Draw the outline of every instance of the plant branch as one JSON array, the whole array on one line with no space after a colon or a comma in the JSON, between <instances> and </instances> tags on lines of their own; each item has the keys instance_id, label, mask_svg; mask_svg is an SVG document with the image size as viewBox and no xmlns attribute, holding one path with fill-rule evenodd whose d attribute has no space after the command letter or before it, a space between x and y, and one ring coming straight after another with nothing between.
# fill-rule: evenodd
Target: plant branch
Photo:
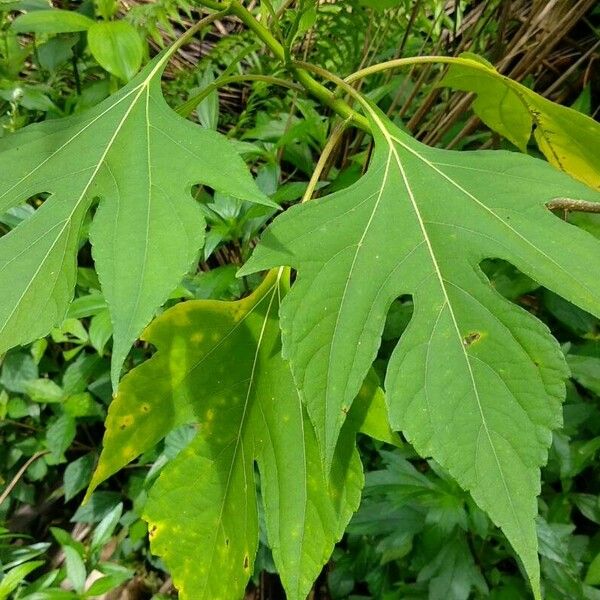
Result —
<instances>
[{"instance_id":1,"label":"plant branch","mask_svg":"<svg viewBox=\"0 0 600 600\"><path fill-rule=\"evenodd\" d=\"M600 213L600 202L595 202L566 198L556 198L546 203L546 207L551 210L561 210L575 212L596 213Z\"/></svg>"},{"instance_id":2,"label":"plant branch","mask_svg":"<svg viewBox=\"0 0 600 600\"><path fill-rule=\"evenodd\" d=\"M350 118L353 123L360 128L370 132L367 120L354 110L343 100L336 97L334 93L318 82L305 70L297 67L297 63L290 64L287 59L285 49L266 27L259 22L238 0L231 0L228 6L230 13L238 17L271 51L280 62L293 73L298 82L311 94L333 110L344 119ZM212 0L201 0L202 4L214 8L217 3L221 9L223 5Z\"/></svg>"},{"instance_id":3,"label":"plant branch","mask_svg":"<svg viewBox=\"0 0 600 600\"><path fill-rule=\"evenodd\" d=\"M168 50L167 55L171 56L187 43L201 30L208 25L226 16L229 12L229 7L220 3L216 3L210 2L210 4L218 4L220 12L216 12L201 19L176 40ZM210 8L214 8L214 6L208 6L207 1L203 0L201 2Z\"/></svg>"},{"instance_id":4,"label":"plant branch","mask_svg":"<svg viewBox=\"0 0 600 600\"><path fill-rule=\"evenodd\" d=\"M46 450L44 451L40 451L31 456L20 468L17 472L13 478L0 495L0 506L6 500L12 491L31 464L43 456L50 452Z\"/></svg>"},{"instance_id":5,"label":"plant branch","mask_svg":"<svg viewBox=\"0 0 600 600\"><path fill-rule=\"evenodd\" d=\"M250 81L262 81L271 84L299 91L304 90L301 86L289 81L279 78L265 75L255 74L247 74L243 75L237 75L225 77L220 77L203 89L197 94L187 100L176 108L177 113L185 117L189 116L196 106L214 91L231 83Z\"/></svg>"},{"instance_id":6,"label":"plant branch","mask_svg":"<svg viewBox=\"0 0 600 600\"><path fill-rule=\"evenodd\" d=\"M369 66L350 75L343 80L348 84L352 83L370 75L386 71L397 68L419 64L456 64L464 66L490 74L490 68L484 64L468 58L442 56L438 55L431 56L423 56L400 58ZM498 73L498 77L505 77Z\"/></svg>"},{"instance_id":7,"label":"plant branch","mask_svg":"<svg viewBox=\"0 0 600 600\"><path fill-rule=\"evenodd\" d=\"M337 145L350 119L348 118L337 126L330 135L326 144L316 165L302 199L300 203L304 203L310 200L314 192L324 169L331 154Z\"/></svg>"},{"instance_id":8,"label":"plant branch","mask_svg":"<svg viewBox=\"0 0 600 600\"><path fill-rule=\"evenodd\" d=\"M294 65L300 68L314 73L333 83L341 89L348 93L352 97L359 102L359 104L369 111L370 109L369 105L361 93L341 78L327 70L311 63L300 61L294 61ZM363 126L361 128L370 133L371 129L368 120L360 114L358 117L352 117L355 119L359 118ZM342 101L344 104L348 104L346 102ZM354 110L353 114L357 114Z\"/></svg>"},{"instance_id":9,"label":"plant branch","mask_svg":"<svg viewBox=\"0 0 600 600\"><path fill-rule=\"evenodd\" d=\"M208 8L210 8L214 10L221 11L227 9L228 5L228 3L219 1L217 0L200 0L200 3L204 6Z\"/></svg>"}]
</instances>

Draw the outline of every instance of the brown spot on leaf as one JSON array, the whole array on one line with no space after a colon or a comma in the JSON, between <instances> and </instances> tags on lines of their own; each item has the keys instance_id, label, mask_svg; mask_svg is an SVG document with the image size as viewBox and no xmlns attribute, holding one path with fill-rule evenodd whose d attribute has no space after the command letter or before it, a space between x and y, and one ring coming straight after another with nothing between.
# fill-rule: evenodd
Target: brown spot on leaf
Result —
<instances>
[{"instance_id":1,"label":"brown spot on leaf","mask_svg":"<svg viewBox=\"0 0 600 600\"><path fill-rule=\"evenodd\" d=\"M244 569L248 569L249 565L249 559L248 555L246 555L244 556L243 567Z\"/></svg>"},{"instance_id":2,"label":"brown spot on leaf","mask_svg":"<svg viewBox=\"0 0 600 600\"><path fill-rule=\"evenodd\" d=\"M471 332L463 339L463 343L465 347L468 347L477 342L481 337L481 333L477 332Z\"/></svg>"},{"instance_id":3,"label":"brown spot on leaf","mask_svg":"<svg viewBox=\"0 0 600 600\"><path fill-rule=\"evenodd\" d=\"M119 426L120 430L123 430L132 425L134 421L134 419L132 415L125 415L118 421L120 422Z\"/></svg>"}]
</instances>

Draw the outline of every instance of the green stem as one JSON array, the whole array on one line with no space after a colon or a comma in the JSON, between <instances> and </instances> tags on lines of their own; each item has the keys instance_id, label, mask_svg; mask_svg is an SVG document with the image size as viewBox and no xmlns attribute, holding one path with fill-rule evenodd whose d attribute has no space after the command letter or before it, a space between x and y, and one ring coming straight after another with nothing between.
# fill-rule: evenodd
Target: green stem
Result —
<instances>
[{"instance_id":1,"label":"green stem","mask_svg":"<svg viewBox=\"0 0 600 600\"><path fill-rule=\"evenodd\" d=\"M419 64L457 64L485 72L489 74L491 69L484 64L472 59L457 57L438 56L435 55L431 56L424 56L400 58L369 66L354 73L344 79L345 83L350 84L367 76L393 69L401 67Z\"/></svg>"},{"instance_id":2,"label":"green stem","mask_svg":"<svg viewBox=\"0 0 600 600\"><path fill-rule=\"evenodd\" d=\"M300 203L304 203L310 200L318 184L321 175L330 157L341 137L349 121L349 118L338 125L331 134L316 165L310 180Z\"/></svg>"},{"instance_id":3,"label":"green stem","mask_svg":"<svg viewBox=\"0 0 600 600\"><path fill-rule=\"evenodd\" d=\"M201 0L200 3L204 6L215 10L220 11L224 10L228 8L228 3L215 0Z\"/></svg>"},{"instance_id":4,"label":"green stem","mask_svg":"<svg viewBox=\"0 0 600 600\"><path fill-rule=\"evenodd\" d=\"M367 120L361 115L350 107L350 105L340 98L338 98L329 90L324 86L316 81L306 70L294 68L293 71L296 78L311 94L328 106L344 119L350 119L354 125L367 132L370 132L370 127Z\"/></svg>"},{"instance_id":5,"label":"green stem","mask_svg":"<svg viewBox=\"0 0 600 600\"><path fill-rule=\"evenodd\" d=\"M232 0L229 4L229 10L243 22L250 30L254 32L257 36L273 53L281 62L285 63L285 51L282 45L265 26L260 23L238 0ZM205 0L199 0L204 4L206 4Z\"/></svg>"},{"instance_id":6,"label":"green stem","mask_svg":"<svg viewBox=\"0 0 600 600\"><path fill-rule=\"evenodd\" d=\"M213 3L219 5L219 7L223 9L220 12L214 13L203 18L194 25L172 44L168 51L166 56L169 57L176 53L179 49L188 43L198 32L211 23L224 17L229 13L229 8L219 3ZM203 0L203 4L207 5L207 1Z\"/></svg>"},{"instance_id":7,"label":"green stem","mask_svg":"<svg viewBox=\"0 0 600 600\"><path fill-rule=\"evenodd\" d=\"M222 87L231 83L250 81L262 81L267 83L284 87L298 91L302 91L302 87L292 82L280 78L257 74L244 74L225 77L220 77L197 94L190 98L179 106L176 110L181 116L188 117L199 104L214 91Z\"/></svg>"},{"instance_id":8,"label":"green stem","mask_svg":"<svg viewBox=\"0 0 600 600\"><path fill-rule=\"evenodd\" d=\"M275 11L270 1L271 0L263 0L263 3L269 13L270 19L275 29L275 32L281 44L283 44L284 40L282 32L279 24L279 20Z\"/></svg>"},{"instance_id":9,"label":"green stem","mask_svg":"<svg viewBox=\"0 0 600 600\"><path fill-rule=\"evenodd\" d=\"M359 92L343 79L323 68L313 64L301 61L295 61L294 65L303 69L314 73L333 83L341 89L348 93L352 97L359 102L359 104L369 110L369 106L364 97ZM358 118L362 121L363 127L367 132L370 132L370 126L367 119L366 119L360 115L354 119ZM356 115L355 111L351 111ZM350 116L349 114L346 118Z\"/></svg>"},{"instance_id":10,"label":"green stem","mask_svg":"<svg viewBox=\"0 0 600 600\"><path fill-rule=\"evenodd\" d=\"M236 16L269 48L276 58L286 66L292 72L299 83L310 93L345 119L349 118L357 126L366 131L370 131L367 120L354 110L343 100L337 97L328 89L317 81L305 70L298 68L293 64L289 64L284 47L271 33L268 29L261 24L238 0L231 0L229 7L230 13ZM200 0L204 5L209 6L213 3L212 0Z\"/></svg>"}]
</instances>

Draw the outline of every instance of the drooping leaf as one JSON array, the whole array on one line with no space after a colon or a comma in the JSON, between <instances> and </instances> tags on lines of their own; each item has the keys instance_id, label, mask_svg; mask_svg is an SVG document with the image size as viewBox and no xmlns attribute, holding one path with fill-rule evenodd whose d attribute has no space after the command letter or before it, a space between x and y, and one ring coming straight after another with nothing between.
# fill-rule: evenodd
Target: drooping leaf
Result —
<instances>
[{"instance_id":1,"label":"drooping leaf","mask_svg":"<svg viewBox=\"0 0 600 600\"><path fill-rule=\"evenodd\" d=\"M153 551L165 559L183 599L240 598L252 569L258 543L258 524L254 464L259 465L261 497L265 507L268 540L289 599L304 600L361 498L362 473L354 442L357 424L364 423L372 402L380 413L381 400L371 380L357 401L359 412L342 434L330 479L325 478L313 429L303 409L289 369L281 357L278 312L280 297L287 291L286 274L271 272L256 292L240 302L192 301L179 304L154 320L143 336L159 349L155 356L125 377L109 412L103 452L90 490L166 435L172 428L185 423L199 423L199 432L191 444L168 465L152 489L145 511L150 527Z\"/></svg>"},{"instance_id":2,"label":"drooping leaf","mask_svg":"<svg viewBox=\"0 0 600 600\"><path fill-rule=\"evenodd\" d=\"M551 164L593 187L600 189L600 125L590 117L574 109L554 103L515 81L498 73L491 64L475 54L466 53L460 56L473 63L473 67L466 64L452 64L440 85L475 93L477 97L473 103L473 110L488 126L508 139L524 152L532 132L540 149Z\"/></svg>"},{"instance_id":3,"label":"drooping leaf","mask_svg":"<svg viewBox=\"0 0 600 600\"><path fill-rule=\"evenodd\" d=\"M50 194L39 209L0 240L0 352L42 336L63 319L75 285L76 254L82 220L96 199L100 200L91 231L94 259L111 316L114 333L112 378L115 385L129 347L194 261L204 238L204 221L198 206L190 195L192 185L202 183L233 196L260 203L270 203L257 188L238 154L224 137L180 118L166 103L160 89L160 76L169 58L169 52L161 54L122 90L87 112L69 118L32 125L0 141L0 214L38 194Z\"/></svg>"},{"instance_id":4,"label":"drooping leaf","mask_svg":"<svg viewBox=\"0 0 600 600\"><path fill-rule=\"evenodd\" d=\"M499 258L512 263L522 272L588 311L600 315L600 245L593 237L553 215L544 205L555 197L572 196L598 202L600 195L542 161L503 151L451 152L422 145L398 129L374 108L370 116L375 142L374 155L366 175L349 188L305 205L293 207L273 222L242 274L285 264L299 271L297 280L282 304L283 351L315 428L326 462L330 465L345 416L377 351L390 303L403 294L414 296L414 316L390 359L385 385L392 426L402 430L421 455L431 456L446 468L502 529L522 560L538 597L539 571L534 521L539 483L539 467L545 462L552 430L560 424L566 367L561 352L544 325L493 290L478 264L485 258Z\"/></svg>"}]
</instances>

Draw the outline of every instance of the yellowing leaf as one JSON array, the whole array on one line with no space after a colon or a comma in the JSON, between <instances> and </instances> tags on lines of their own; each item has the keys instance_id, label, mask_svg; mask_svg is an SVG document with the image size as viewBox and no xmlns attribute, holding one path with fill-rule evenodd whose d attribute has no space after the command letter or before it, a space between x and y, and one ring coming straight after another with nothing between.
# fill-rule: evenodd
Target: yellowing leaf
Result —
<instances>
[{"instance_id":1,"label":"yellowing leaf","mask_svg":"<svg viewBox=\"0 0 600 600\"><path fill-rule=\"evenodd\" d=\"M299 271L296 281L282 304L283 351L308 410L327 464L332 464L338 436L354 398L377 353L388 309L393 301L406 293L414 296L414 314L390 360L385 385L392 427L401 430L422 456L431 456L449 471L503 531L522 560L537 598L540 594L535 524L540 466L545 463L552 430L560 425L566 366L558 345L543 324L493 290L478 264L489 256L509 261L527 275L590 312L600 316L600 245L592 236L554 216L544 205L558 195L600 201L600 195L540 160L504 151L454 152L426 147L401 131L376 109L369 109L376 148L367 173L349 188L303 205L293 207L274 221L240 275L285 264Z\"/></svg>"},{"instance_id":2,"label":"yellowing leaf","mask_svg":"<svg viewBox=\"0 0 600 600\"><path fill-rule=\"evenodd\" d=\"M91 230L94 259L111 317L114 333L112 380L116 384L126 354L135 339L196 259L204 237L204 219L190 192L193 185L202 183L233 196L260 203L270 203L259 191L234 147L223 136L182 119L167 105L160 90L160 77L169 57L169 52L160 55L123 89L89 111L73 117L35 124L0 140L0 214L44 192L50 195L36 212L0 240L0 351L40 338L64 318L74 287L79 234L83 219L96 199L100 199Z\"/></svg>"},{"instance_id":3,"label":"yellowing leaf","mask_svg":"<svg viewBox=\"0 0 600 600\"><path fill-rule=\"evenodd\" d=\"M199 423L199 431L192 443L165 468L150 494L144 517L149 521L153 551L164 559L184 600L241 598L253 566L258 543L258 528L255 461L259 470L261 498L264 504L268 540L288 598L304 600L359 502L363 479L354 440L357 426L366 421L371 404L381 411L380 397L371 379L358 403L359 412L343 431L330 478L325 478L313 429L303 409L287 365L281 356L278 311L280 299L287 289L287 274L271 272L257 291L239 302L195 301L182 303L164 313L149 326L143 337L159 349L153 358L126 375L110 408L103 452L90 490L162 438L175 426L185 423Z\"/></svg>"},{"instance_id":4,"label":"yellowing leaf","mask_svg":"<svg viewBox=\"0 0 600 600\"><path fill-rule=\"evenodd\" d=\"M498 73L491 64L474 54L466 53L460 56L473 64L452 64L440 85L478 94L472 106L474 111L488 126L508 139L524 152L532 132L540 149L551 164L593 187L600 189L600 125L590 117L570 108L552 102L513 80Z\"/></svg>"}]
</instances>

